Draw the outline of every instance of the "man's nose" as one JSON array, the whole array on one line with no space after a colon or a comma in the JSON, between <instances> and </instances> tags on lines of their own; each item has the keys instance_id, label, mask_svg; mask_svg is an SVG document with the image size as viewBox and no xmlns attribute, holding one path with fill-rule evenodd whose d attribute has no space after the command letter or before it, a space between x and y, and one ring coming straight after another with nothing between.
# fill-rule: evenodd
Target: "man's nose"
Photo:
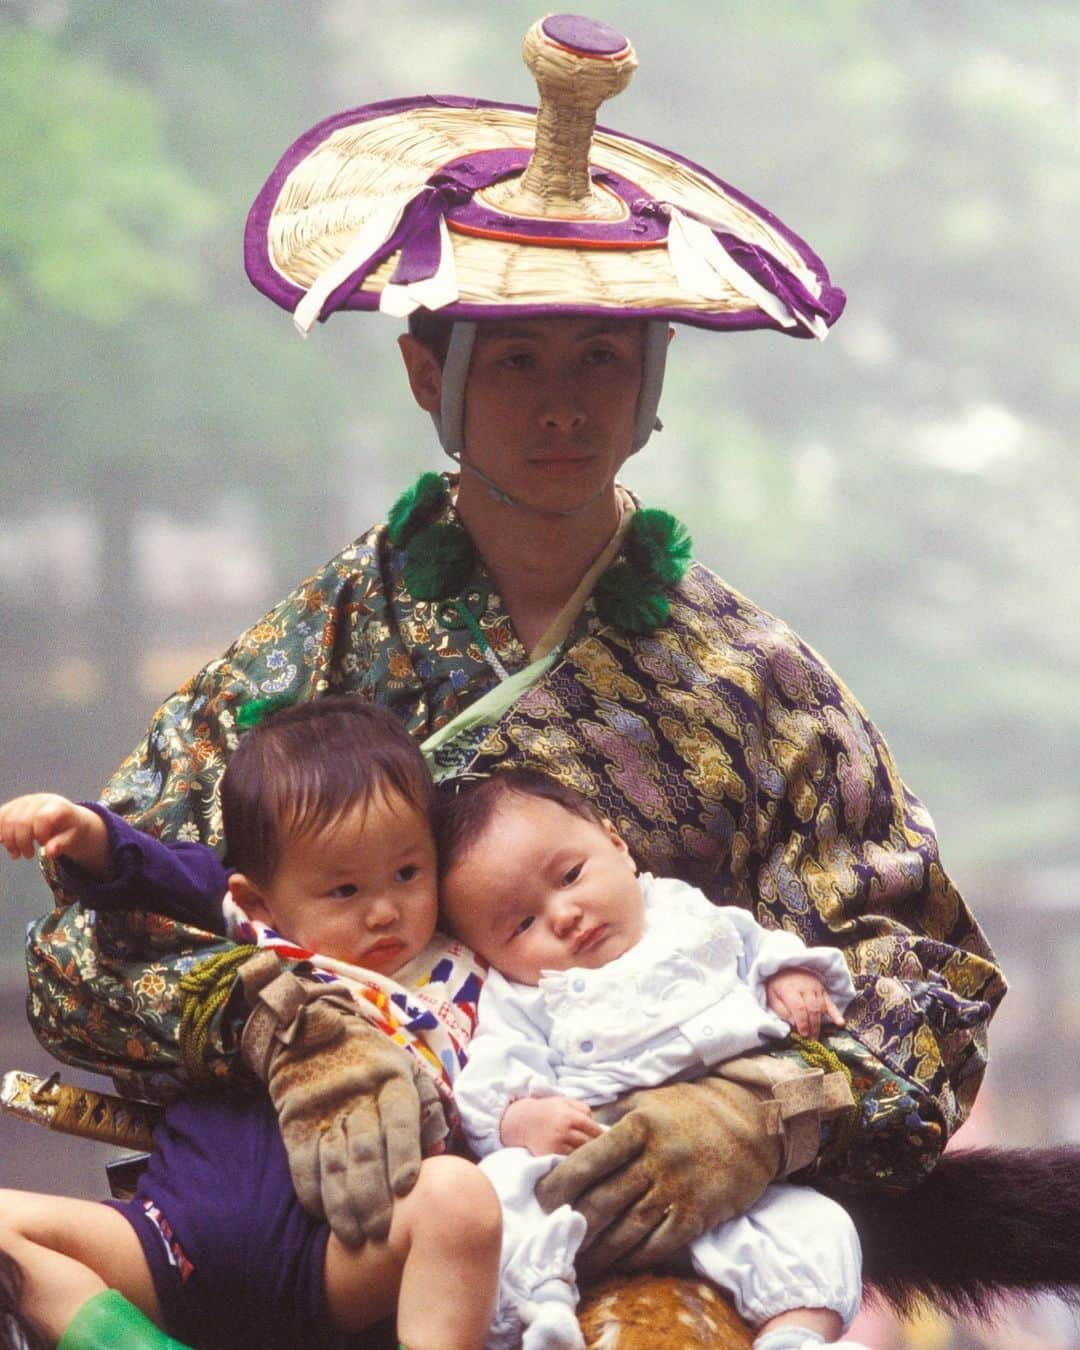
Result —
<instances>
[{"instance_id":1,"label":"man's nose","mask_svg":"<svg viewBox=\"0 0 1080 1350\"><path fill-rule=\"evenodd\" d=\"M569 380L554 379L546 388L539 409L539 422L544 429L566 434L578 431L585 426L586 410Z\"/></svg>"}]
</instances>

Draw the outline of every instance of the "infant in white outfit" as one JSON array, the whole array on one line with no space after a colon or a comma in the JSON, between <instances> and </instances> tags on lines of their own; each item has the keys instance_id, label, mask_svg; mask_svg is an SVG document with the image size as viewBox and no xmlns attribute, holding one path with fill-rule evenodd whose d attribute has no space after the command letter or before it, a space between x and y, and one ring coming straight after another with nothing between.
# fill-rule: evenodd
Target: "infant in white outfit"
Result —
<instances>
[{"instance_id":1,"label":"infant in white outfit","mask_svg":"<svg viewBox=\"0 0 1080 1350\"><path fill-rule=\"evenodd\" d=\"M796 1031L816 1037L823 1018L839 1024L855 991L843 956L834 948L808 948L791 932L764 929L743 909L715 906L686 883L639 875L625 843L587 800L538 773L509 769L468 787L445 807L440 839L443 908L451 929L493 966L480 997L478 1030L454 1090L467 1138L503 1201L504 1229L499 1302L488 1345L534 1349L584 1346L576 1319L575 1256L585 1233L585 1219L566 1205L547 1215L535 1199L534 1186L561 1158L603 1130L589 1109L634 1089L697 1076L716 1064ZM844 1209L810 1188L774 1183L746 1214L706 1232L688 1247L693 1267L732 1296L741 1314L757 1329L759 1350L798 1350L837 1341L859 1310L862 1259L854 1227Z\"/></svg>"}]
</instances>

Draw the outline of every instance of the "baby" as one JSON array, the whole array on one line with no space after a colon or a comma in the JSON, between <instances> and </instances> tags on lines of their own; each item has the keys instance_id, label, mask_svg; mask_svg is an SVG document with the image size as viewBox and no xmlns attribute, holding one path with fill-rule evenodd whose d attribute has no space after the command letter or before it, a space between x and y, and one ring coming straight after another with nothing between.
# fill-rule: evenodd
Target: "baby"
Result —
<instances>
[{"instance_id":1,"label":"baby","mask_svg":"<svg viewBox=\"0 0 1080 1350\"><path fill-rule=\"evenodd\" d=\"M480 998L478 1030L454 1090L465 1133L503 1202L504 1232L499 1299L490 1346L581 1347L573 1260L585 1233L585 1219L566 1205L547 1216L536 1201L534 1187L559 1159L603 1130L589 1109L632 1089L700 1075L714 1064L797 1032L815 1038L824 1019L839 1025L855 991L841 953L833 948L808 948L791 932L764 930L745 910L713 906L702 893L679 881L640 876L624 841L584 798L537 772L507 769L468 787L443 805L439 828L442 907L450 928L492 965ZM757 1329L756 1350L801 1350L837 1340L858 1312L862 1255L853 1225L843 1209L809 1187L771 1185L747 1214L703 1234L688 1249L694 1268L732 1294L740 1313Z\"/></svg>"},{"instance_id":2,"label":"baby","mask_svg":"<svg viewBox=\"0 0 1080 1350\"><path fill-rule=\"evenodd\" d=\"M471 1162L448 1155L426 1157L412 1190L394 1201L387 1239L347 1247L297 1201L275 1113L265 1098L238 1102L200 1097L169 1106L147 1169L131 1202L102 1204L10 1191L0 1195L0 1249L20 1267L22 1295L10 1312L68 1350L102 1346L231 1345L344 1347L351 1335L397 1311L398 1335L408 1350L478 1350L484 1343L496 1294L501 1218L491 1184ZM222 781L222 807L232 873L201 844L162 844L98 806L80 806L48 793L20 797L0 807L0 841L13 857L32 857L37 844L61 865L67 886L90 908L142 908L311 960L321 978L339 979L374 1020L445 1089L467 1045L480 971L460 945L436 934L437 886L431 782L421 754L394 714L354 698L327 698L281 711L241 738Z\"/></svg>"}]
</instances>

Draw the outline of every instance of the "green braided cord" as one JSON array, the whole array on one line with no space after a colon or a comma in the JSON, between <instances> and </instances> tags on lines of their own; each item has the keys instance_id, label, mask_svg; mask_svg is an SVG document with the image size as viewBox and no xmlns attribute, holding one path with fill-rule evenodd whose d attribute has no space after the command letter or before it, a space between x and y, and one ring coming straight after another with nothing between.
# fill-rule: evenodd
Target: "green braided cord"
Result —
<instances>
[{"instance_id":1,"label":"green braided cord","mask_svg":"<svg viewBox=\"0 0 1080 1350\"><path fill-rule=\"evenodd\" d=\"M242 945L209 957L195 965L180 980L181 1009L179 1036L182 1063L194 1083L213 1081L213 1076L205 1062L212 1019L228 1000L234 987L237 969L260 949L255 945Z\"/></svg>"},{"instance_id":2,"label":"green braided cord","mask_svg":"<svg viewBox=\"0 0 1080 1350\"><path fill-rule=\"evenodd\" d=\"M241 730L248 730L257 726L272 713L295 703L295 698L288 695L280 695L266 698L247 700L238 707L235 717L236 727Z\"/></svg>"},{"instance_id":3,"label":"green braided cord","mask_svg":"<svg viewBox=\"0 0 1080 1350\"><path fill-rule=\"evenodd\" d=\"M453 602L456 609L463 621L475 638L482 651L490 650L490 645L485 636L476 617L465 602L457 600Z\"/></svg>"},{"instance_id":4,"label":"green braided cord","mask_svg":"<svg viewBox=\"0 0 1080 1350\"><path fill-rule=\"evenodd\" d=\"M851 1069L841 1061L837 1054L820 1041L804 1037L792 1031L788 1039L800 1056L810 1067L820 1068L826 1073L841 1072L847 1080L856 1104L837 1119L831 1150L844 1153L855 1138L864 1094L856 1090Z\"/></svg>"}]
</instances>

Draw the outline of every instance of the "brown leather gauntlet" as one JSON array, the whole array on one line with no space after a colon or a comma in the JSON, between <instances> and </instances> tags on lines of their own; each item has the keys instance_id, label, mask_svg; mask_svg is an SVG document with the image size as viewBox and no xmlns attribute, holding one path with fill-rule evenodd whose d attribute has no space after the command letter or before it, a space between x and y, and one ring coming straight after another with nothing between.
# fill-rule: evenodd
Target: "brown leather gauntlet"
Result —
<instances>
[{"instance_id":1,"label":"brown leather gauntlet","mask_svg":"<svg viewBox=\"0 0 1080 1350\"><path fill-rule=\"evenodd\" d=\"M595 1274L611 1268L642 1270L663 1262L704 1231L749 1209L771 1182L807 1165L817 1153L822 1115L854 1105L844 1076L807 1068L763 1053L728 1061L701 1079L632 1092L594 1113L613 1128L578 1149L539 1183L536 1194L546 1210L567 1202L585 1216L590 1230L577 1262L582 1272Z\"/></svg>"},{"instance_id":2,"label":"brown leather gauntlet","mask_svg":"<svg viewBox=\"0 0 1080 1350\"><path fill-rule=\"evenodd\" d=\"M380 1240L388 1234L394 1196L406 1195L416 1181L422 1156L445 1138L447 1127L434 1082L413 1058L364 1017L343 986L306 980L282 969L277 958L267 951L251 958L239 971L251 1012L241 1038L243 1058L266 1084L276 1110L297 1196L308 1212L327 1221L340 1240L354 1246L369 1238Z\"/></svg>"}]
</instances>

